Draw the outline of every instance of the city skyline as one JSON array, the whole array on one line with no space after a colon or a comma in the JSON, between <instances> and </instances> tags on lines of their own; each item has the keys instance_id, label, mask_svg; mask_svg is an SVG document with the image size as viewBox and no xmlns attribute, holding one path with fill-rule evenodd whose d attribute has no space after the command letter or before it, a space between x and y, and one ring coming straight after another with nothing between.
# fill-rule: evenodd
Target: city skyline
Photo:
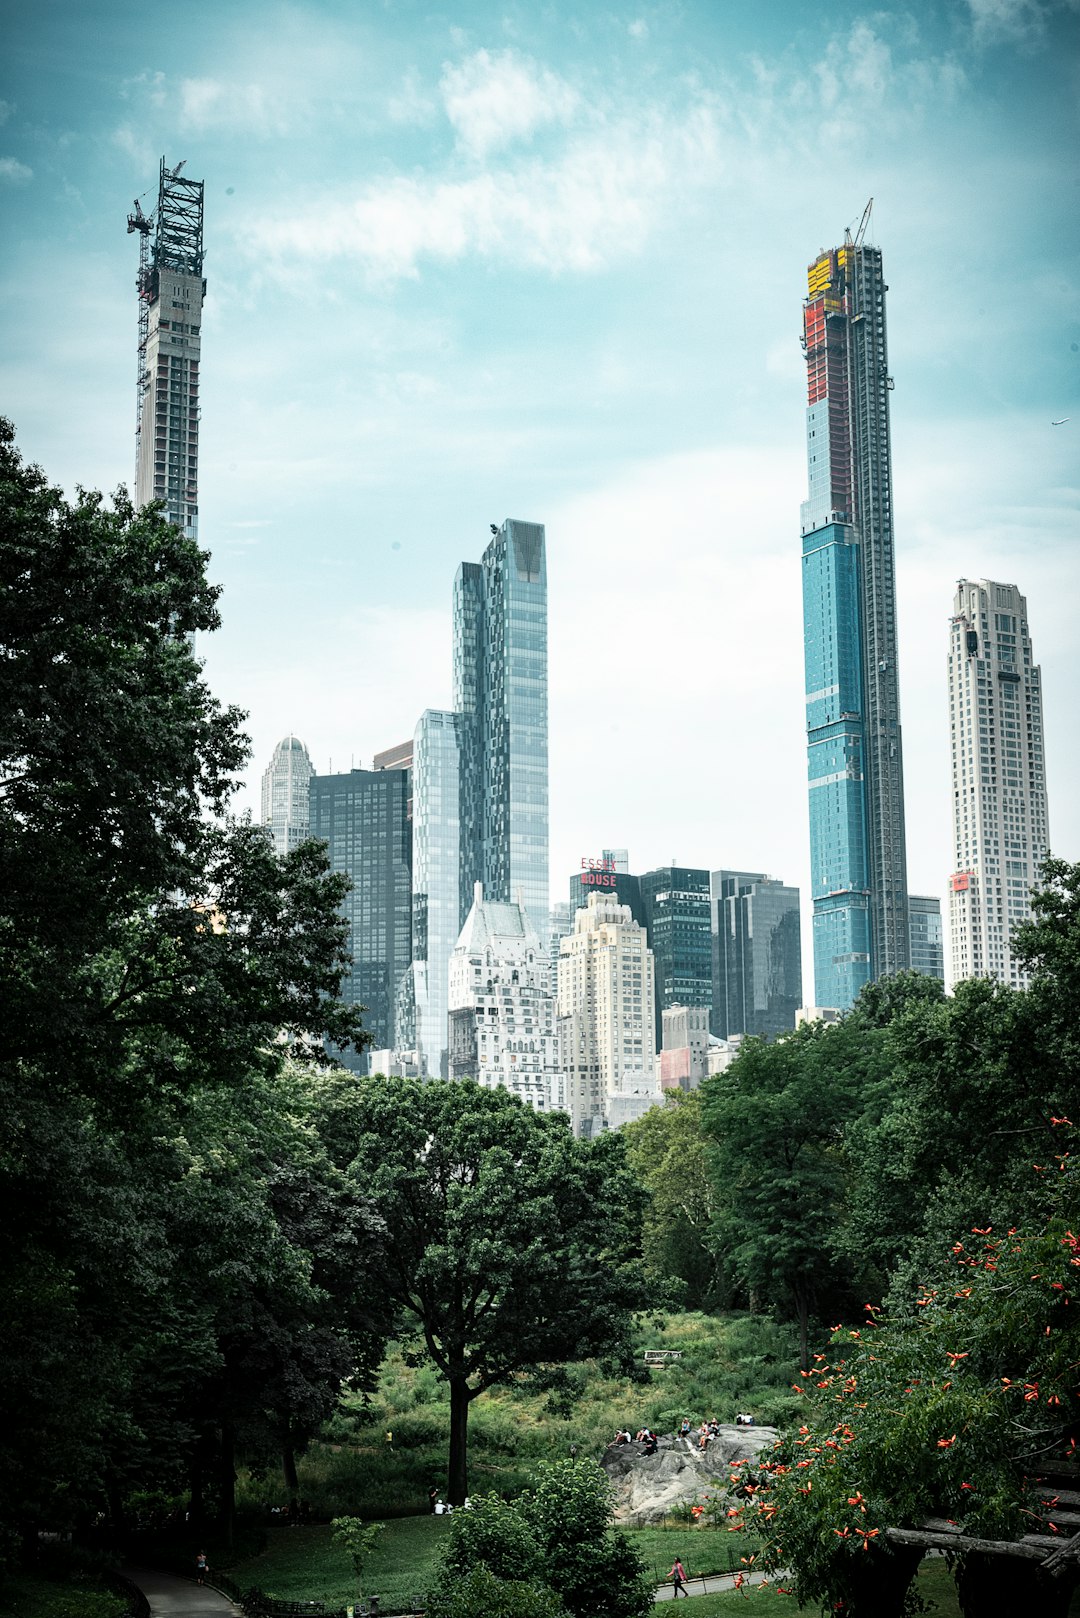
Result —
<instances>
[{"instance_id":1,"label":"city skyline","mask_svg":"<svg viewBox=\"0 0 1080 1618\"><path fill-rule=\"evenodd\" d=\"M807 263L875 195L872 231L888 265L901 679L911 889L942 896L952 867L942 605L959 575L1015 581L1025 589L1042 650L1055 852L1075 856L1080 839L1078 767L1066 740L1077 690L1075 491L1078 352L1069 76L1077 60L1066 7L1000 3L890 12L828 8L808 31L793 5L744 25L700 5L625 9L566 28L518 10L471 5L427 38L408 4L350 26L319 5L275 11L254 52L242 5L227 19L196 2L182 40L152 15L136 37L109 3L90 19L63 5L15 18L0 96L0 201L7 224L4 395L25 452L66 487L132 485L137 249L124 227L136 193L152 204L160 154L206 184L207 283L201 382L200 535L223 593L224 629L200 648L214 690L250 709L254 750L246 802L258 814L258 780L275 743L290 729L305 739L320 772L372 754L450 698L448 591L457 555L475 555L500 509L544 516L550 564L553 893L585 852L613 839L634 847L638 870L674 863L780 871L808 894L798 586L792 531L802 487L798 330L791 317ZM334 644L335 678L311 648ZM54 308L58 278L68 307L62 332ZM1015 283L1020 243L1025 295L1002 297ZM753 254L752 298L735 298Z\"/></svg>"}]
</instances>

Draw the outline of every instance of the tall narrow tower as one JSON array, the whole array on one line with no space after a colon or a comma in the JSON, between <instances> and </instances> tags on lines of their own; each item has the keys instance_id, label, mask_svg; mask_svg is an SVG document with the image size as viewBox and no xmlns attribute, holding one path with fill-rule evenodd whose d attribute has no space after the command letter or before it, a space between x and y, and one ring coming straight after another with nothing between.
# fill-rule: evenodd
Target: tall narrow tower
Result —
<instances>
[{"instance_id":1,"label":"tall narrow tower","mask_svg":"<svg viewBox=\"0 0 1080 1618\"><path fill-rule=\"evenodd\" d=\"M158 201L152 216L144 215L137 201L127 229L140 234L140 267L137 286L140 302L139 343L136 506L154 500L164 500L167 517L193 539L197 538L199 382L202 309L206 286L203 276L203 182L181 176L182 162L169 170L161 158Z\"/></svg>"},{"instance_id":2,"label":"tall narrow tower","mask_svg":"<svg viewBox=\"0 0 1080 1618\"><path fill-rule=\"evenodd\" d=\"M1034 661L1025 598L1014 585L982 579L961 579L954 597L948 664L953 794L954 870L949 883L952 980L983 976L1017 987L1025 987L1026 975L1011 954L1010 937L1016 926L1031 917L1030 893L1049 851L1041 673Z\"/></svg>"},{"instance_id":3,"label":"tall narrow tower","mask_svg":"<svg viewBox=\"0 0 1080 1618\"><path fill-rule=\"evenodd\" d=\"M816 1004L848 1007L866 981L908 967L910 959L894 569L885 292L880 249L862 243L869 208L854 240L847 233L843 246L820 254L808 270L808 295L804 304L804 347L808 369L807 429L809 496L802 508L803 583Z\"/></svg>"},{"instance_id":4,"label":"tall narrow tower","mask_svg":"<svg viewBox=\"0 0 1080 1618\"><path fill-rule=\"evenodd\" d=\"M494 532L479 564L462 562L454 585L454 707L459 716L460 768L460 905L462 925L472 905L474 884L480 880L490 901L523 904L534 927L546 937L548 925L548 761L547 588L544 525L509 518Z\"/></svg>"}]
</instances>

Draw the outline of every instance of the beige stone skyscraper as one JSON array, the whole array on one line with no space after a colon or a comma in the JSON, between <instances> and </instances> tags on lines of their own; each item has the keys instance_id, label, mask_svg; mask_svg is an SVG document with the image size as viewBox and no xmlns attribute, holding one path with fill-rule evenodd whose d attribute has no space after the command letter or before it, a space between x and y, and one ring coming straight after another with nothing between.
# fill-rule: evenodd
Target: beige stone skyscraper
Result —
<instances>
[{"instance_id":1,"label":"beige stone skyscraper","mask_svg":"<svg viewBox=\"0 0 1080 1618\"><path fill-rule=\"evenodd\" d=\"M557 999L561 1065L566 1074L568 1106L576 1135L589 1138L636 1117L659 1099L655 1047L654 962L644 929L634 920L630 907L594 890L574 918L574 930L560 940Z\"/></svg>"},{"instance_id":2,"label":"beige stone skyscraper","mask_svg":"<svg viewBox=\"0 0 1080 1618\"><path fill-rule=\"evenodd\" d=\"M1014 585L985 580L959 580L954 599L948 666L951 737L954 870L949 883L952 981L985 976L1019 987L1026 981L1009 948L1013 928L1030 917L1030 892L1049 849L1041 672L1033 659L1026 600Z\"/></svg>"}]
</instances>

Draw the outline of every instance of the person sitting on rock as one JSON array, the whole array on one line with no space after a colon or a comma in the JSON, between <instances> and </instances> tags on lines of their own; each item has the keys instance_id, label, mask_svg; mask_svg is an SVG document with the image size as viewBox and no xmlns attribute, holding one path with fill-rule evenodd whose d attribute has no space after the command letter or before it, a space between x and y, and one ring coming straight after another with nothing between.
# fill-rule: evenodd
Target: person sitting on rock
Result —
<instances>
[{"instance_id":1,"label":"person sitting on rock","mask_svg":"<svg viewBox=\"0 0 1080 1618\"><path fill-rule=\"evenodd\" d=\"M680 1428L680 1437L685 1439L690 1437L692 1431L690 1422L688 1418L683 1418Z\"/></svg>"},{"instance_id":2,"label":"person sitting on rock","mask_svg":"<svg viewBox=\"0 0 1080 1618\"><path fill-rule=\"evenodd\" d=\"M699 1431L698 1447L701 1452L706 1449L710 1436L709 1429L706 1423L702 1422Z\"/></svg>"},{"instance_id":3,"label":"person sitting on rock","mask_svg":"<svg viewBox=\"0 0 1080 1618\"><path fill-rule=\"evenodd\" d=\"M644 1442L643 1454L647 1457L657 1454L658 1442L657 1436L654 1433L650 1432Z\"/></svg>"}]
</instances>

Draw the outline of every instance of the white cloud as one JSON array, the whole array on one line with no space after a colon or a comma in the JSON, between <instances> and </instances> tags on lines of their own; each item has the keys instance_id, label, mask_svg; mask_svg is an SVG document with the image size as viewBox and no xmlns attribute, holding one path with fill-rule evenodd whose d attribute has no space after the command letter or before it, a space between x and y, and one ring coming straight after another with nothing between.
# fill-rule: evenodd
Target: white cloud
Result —
<instances>
[{"instance_id":1,"label":"white cloud","mask_svg":"<svg viewBox=\"0 0 1080 1618\"><path fill-rule=\"evenodd\" d=\"M27 166L12 157L0 157L0 181L16 184L23 184L32 178L33 171Z\"/></svg>"},{"instance_id":2,"label":"white cloud","mask_svg":"<svg viewBox=\"0 0 1080 1618\"><path fill-rule=\"evenodd\" d=\"M649 28L647 23L643 18L639 18L632 21L628 26L628 32L634 39L644 40L649 37Z\"/></svg>"},{"instance_id":3,"label":"white cloud","mask_svg":"<svg viewBox=\"0 0 1080 1618\"><path fill-rule=\"evenodd\" d=\"M471 156L481 158L517 140L529 139L536 130L551 124L566 124L572 120L581 102L577 92L558 75L510 49L492 52L482 48L457 66L445 65L440 85L447 117L455 130L459 147Z\"/></svg>"},{"instance_id":4,"label":"white cloud","mask_svg":"<svg viewBox=\"0 0 1080 1618\"><path fill-rule=\"evenodd\" d=\"M1046 22L1046 7L1038 0L968 0L976 44L989 45L1007 42L1032 44L1042 38Z\"/></svg>"},{"instance_id":5,"label":"white cloud","mask_svg":"<svg viewBox=\"0 0 1080 1618\"><path fill-rule=\"evenodd\" d=\"M464 178L393 177L369 187L352 202L321 201L289 217L255 224L252 237L257 250L280 260L350 258L362 264L374 279L416 275L423 260L455 261L469 254L558 272L591 270L640 245L668 200L672 186L696 185L716 164L717 134L710 111L699 107L675 125L648 116L576 137L553 160L534 159Z\"/></svg>"},{"instance_id":6,"label":"white cloud","mask_svg":"<svg viewBox=\"0 0 1080 1618\"><path fill-rule=\"evenodd\" d=\"M213 131L234 130L261 136L284 133L288 123L284 103L260 85L236 83L207 78L188 78L180 81L178 115L181 127L194 133Z\"/></svg>"}]
</instances>

